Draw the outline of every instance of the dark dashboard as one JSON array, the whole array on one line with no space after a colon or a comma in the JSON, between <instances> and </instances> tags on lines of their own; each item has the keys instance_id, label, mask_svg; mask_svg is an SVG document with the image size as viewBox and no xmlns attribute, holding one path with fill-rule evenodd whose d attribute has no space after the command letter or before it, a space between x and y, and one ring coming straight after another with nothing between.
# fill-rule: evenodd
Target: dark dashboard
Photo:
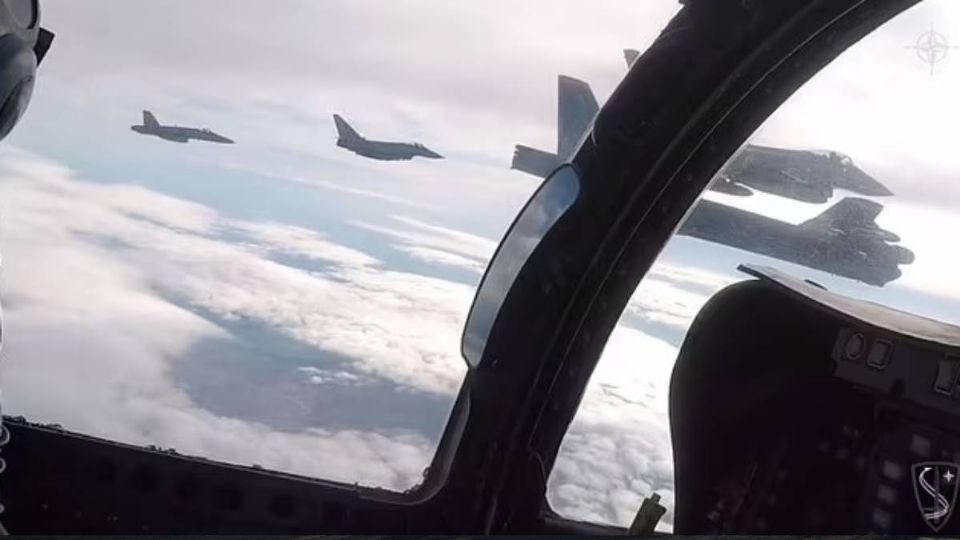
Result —
<instances>
[{"instance_id":1,"label":"dark dashboard","mask_svg":"<svg viewBox=\"0 0 960 540\"><path fill-rule=\"evenodd\" d=\"M671 384L671 428L673 432L677 487L676 531L680 533L771 533L780 534L865 532L879 534L960 531L960 524L954 514L960 458L960 391L957 386L960 369L959 328L831 293L814 283L800 281L767 268L742 268L759 279L731 286L715 296L699 315L680 353Z\"/></svg>"}]
</instances>

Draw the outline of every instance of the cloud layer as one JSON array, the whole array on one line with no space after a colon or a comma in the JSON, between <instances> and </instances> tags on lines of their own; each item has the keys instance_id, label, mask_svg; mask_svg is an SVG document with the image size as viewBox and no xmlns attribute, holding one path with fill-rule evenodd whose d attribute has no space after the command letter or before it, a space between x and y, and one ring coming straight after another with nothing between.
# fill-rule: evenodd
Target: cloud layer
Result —
<instances>
[{"instance_id":1,"label":"cloud layer","mask_svg":"<svg viewBox=\"0 0 960 540\"><path fill-rule=\"evenodd\" d=\"M468 307L471 291L467 286L381 269L374 258L333 243L314 232L277 224L243 222L222 217L212 210L135 187L95 185L77 181L67 169L9 149L2 154L4 281L6 338L3 376L7 410L89 433L134 442L175 447L182 452L400 490L415 484L430 456L436 435L387 429L375 431L307 429L299 433L283 433L263 424L215 415L197 406L172 375L192 347L203 340L241 340L227 329L234 320L271 329L312 347L318 358L333 352L343 359L340 376L323 376L324 368L299 365L290 368L306 372L312 385L336 384L368 374L412 391L453 397L464 371L454 332ZM292 253L328 263L326 272L310 272L271 261L273 253ZM221 239L225 231L243 236L234 242Z\"/></svg>"},{"instance_id":2,"label":"cloud layer","mask_svg":"<svg viewBox=\"0 0 960 540\"><path fill-rule=\"evenodd\" d=\"M2 372L7 411L93 434L140 444L155 444L206 457L399 490L415 485L428 462L465 369L457 344L473 289L465 284L387 269L377 257L336 243L316 231L279 223L246 221L226 217L213 209L133 186L99 185L79 180L71 170L28 153L9 149L0 153L4 264L3 283L7 339ZM557 509L574 517L621 522L653 488L671 501L671 469L664 394L675 347L641 332L621 325L611 339L551 479L551 499ZM363 224L414 257L431 252L430 262L479 274L494 245L490 240L398 215L393 228ZM630 305L650 318L682 330L705 291L723 281L714 275L661 265L646 286L695 291L666 304L650 303L642 294ZM236 410L211 379L223 379L223 385L270 410ZM251 335L268 343L254 356L242 352ZM310 270L284 263L282 255L319 263ZM401 415L436 417L425 424ZM202 364L216 360L212 370Z\"/></svg>"}]
</instances>

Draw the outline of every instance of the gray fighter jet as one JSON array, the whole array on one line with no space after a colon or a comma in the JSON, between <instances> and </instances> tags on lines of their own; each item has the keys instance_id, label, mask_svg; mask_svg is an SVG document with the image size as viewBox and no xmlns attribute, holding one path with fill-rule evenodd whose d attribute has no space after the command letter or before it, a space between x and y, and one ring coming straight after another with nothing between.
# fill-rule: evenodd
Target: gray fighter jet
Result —
<instances>
[{"instance_id":1,"label":"gray fighter jet","mask_svg":"<svg viewBox=\"0 0 960 540\"><path fill-rule=\"evenodd\" d=\"M433 159L442 159L442 156L419 143L408 143L377 141L367 139L358 134L340 115L333 115L338 135L337 146L344 148L364 157L380 160L410 160L417 156Z\"/></svg>"},{"instance_id":2,"label":"gray fighter jet","mask_svg":"<svg viewBox=\"0 0 960 540\"><path fill-rule=\"evenodd\" d=\"M870 200L847 196L816 217L795 225L704 199L700 200L679 229L678 234L730 246L857 280L880 287L902 275L899 266L911 264L915 259L912 251L895 243L901 239L894 233L880 228L875 220L884 207Z\"/></svg>"},{"instance_id":3,"label":"gray fighter jet","mask_svg":"<svg viewBox=\"0 0 960 540\"><path fill-rule=\"evenodd\" d=\"M750 196L755 190L811 203L822 203L830 200L836 187L868 196L889 196L893 193L854 164L850 158L837 152L794 150L747 145L709 186L711 190L737 196ZM586 82L560 74L558 81L558 145L556 154L520 145L516 146L511 168L544 178L561 164L569 160L599 111L599 107L590 87ZM629 68L641 54L637 50L628 49L623 52Z\"/></svg>"},{"instance_id":4,"label":"gray fighter jet","mask_svg":"<svg viewBox=\"0 0 960 540\"><path fill-rule=\"evenodd\" d=\"M186 143L191 139L227 144L233 144L234 141L205 128L198 128L169 125L161 125L156 118L150 111L143 110L143 124L131 126L132 131L145 135L152 135L168 141L182 143Z\"/></svg>"},{"instance_id":5,"label":"gray fighter jet","mask_svg":"<svg viewBox=\"0 0 960 540\"><path fill-rule=\"evenodd\" d=\"M816 151L794 150L753 145L748 145L726 166L712 186L714 190L736 195L750 195L748 188L811 203L825 203L832 197L836 188L870 196L891 196L892 192L854 164L849 157L834 151ZM741 192L731 192L724 188L741 188Z\"/></svg>"}]
</instances>

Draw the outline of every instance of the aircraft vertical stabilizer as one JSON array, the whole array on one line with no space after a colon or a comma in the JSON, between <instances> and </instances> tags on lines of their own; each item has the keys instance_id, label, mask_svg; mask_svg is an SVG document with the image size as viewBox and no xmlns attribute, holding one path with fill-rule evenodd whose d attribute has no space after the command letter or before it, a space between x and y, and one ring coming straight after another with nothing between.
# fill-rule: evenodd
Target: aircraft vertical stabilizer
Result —
<instances>
[{"instance_id":1,"label":"aircraft vertical stabilizer","mask_svg":"<svg viewBox=\"0 0 960 540\"><path fill-rule=\"evenodd\" d=\"M347 142L363 141L363 137L358 134L340 115L336 114L333 115L338 135L340 140Z\"/></svg>"},{"instance_id":2,"label":"aircraft vertical stabilizer","mask_svg":"<svg viewBox=\"0 0 960 540\"><path fill-rule=\"evenodd\" d=\"M145 109L142 114L143 118L143 125L149 128L158 128L160 125L153 113Z\"/></svg>"},{"instance_id":3,"label":"aircraft vertical stabilizer","mask_svg":"<svg viewBox=\"0 0 960 540\"><path fill-rule=\"evenodd\" d=\"M566 76L560 75L558 79L558 141L557 154L561 160L566 160L572 156L580 140L588 130L591 123L599 110L599 105L589 85L581 80Z\"/></svg>"}]
</instances>

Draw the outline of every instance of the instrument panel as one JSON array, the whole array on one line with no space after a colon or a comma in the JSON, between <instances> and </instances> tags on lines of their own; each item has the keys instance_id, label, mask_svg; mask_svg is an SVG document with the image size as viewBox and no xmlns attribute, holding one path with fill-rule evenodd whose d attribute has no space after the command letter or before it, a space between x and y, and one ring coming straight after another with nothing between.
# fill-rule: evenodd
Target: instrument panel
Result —
<instances>
[{"instance_id":1,"label":"instrument panel","mask_svg":"<svg viewBox=\"0 0 960 540\"><path fill-rule=\"evenodd\" d=\"M820 287L768 270L748 269L760 279L734 285L722 291L704 307L681 350L671 385L671 414L677 482L676 533L825 534L954 534L960 532L960 512L956 512L960 475L960 328L836 295Z\"/></svg>"}]
</instances>

